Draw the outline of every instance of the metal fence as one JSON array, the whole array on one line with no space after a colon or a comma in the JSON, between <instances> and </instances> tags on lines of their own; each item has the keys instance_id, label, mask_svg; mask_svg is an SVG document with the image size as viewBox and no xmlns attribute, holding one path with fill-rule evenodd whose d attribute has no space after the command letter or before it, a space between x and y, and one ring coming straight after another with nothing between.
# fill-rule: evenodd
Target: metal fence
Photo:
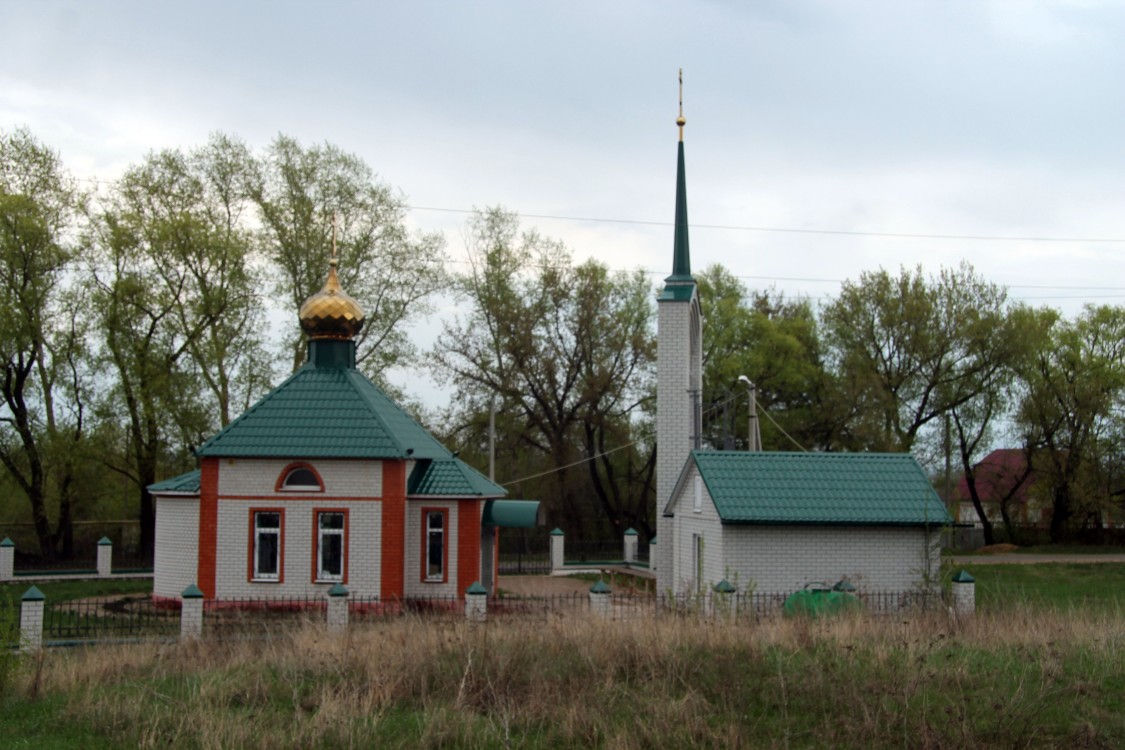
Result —
<instances>
[{"instance_id":1,"label":"metal fence","mask_svg":"<svg viewBox=\"0 0 1125 750\"><path fill-rule=\"evenodd\" d=\"M788 593L736 592L725 594L710 591L673 595L655 595L635 590L595 597L585 592L544 596L497 596L487 599L487 620L499 622L556 620L567 617L594 617L623 622L667 618L697 618L747 623L782 615ZM46 603L43 613L43 641L57 645L78 642L169 639L179 636L181 625L181 602L134 595ZM328 603L325 598L211 600L203 603L203 635L209 639L271 637L302 626L320 626L326 622ZM347 603L349 626L354 627L409 616L435 621L457 621L466 618L465 598L450 596L412 599L384 599L377 597L349 597ZM905 591L901 592L856 592L862 606L856 610L870 616L942 609L945 605L939 592ZM18 620L18 606L0 613L14 622Z\"/></svg>"},{"instance_id":2,"label":"metal fence","mask_svg":"<svg viewBox=\"0 0 1125 750\"><path fill-rule=\"evenodd\" d=\"M503 575L545 574L551 572L550 547L550 537L545 528L537 527L530 529L507 529L501 530L498 549L499 573Z\"/></svg>"},{"instance_id":3,"label":"metal fence","mask_svg":"<svg viewBox=\"0 0 1125 750\"><path fill-rule=\"evenodd\" d=\"M180 611L177 601L154 602L148 595L99 598L59 602L48 602L44 610L43 637L51 642L68 641L107 640L131 638L147 638L178 635L180 627Z\"/></svg>"}]
</instances>

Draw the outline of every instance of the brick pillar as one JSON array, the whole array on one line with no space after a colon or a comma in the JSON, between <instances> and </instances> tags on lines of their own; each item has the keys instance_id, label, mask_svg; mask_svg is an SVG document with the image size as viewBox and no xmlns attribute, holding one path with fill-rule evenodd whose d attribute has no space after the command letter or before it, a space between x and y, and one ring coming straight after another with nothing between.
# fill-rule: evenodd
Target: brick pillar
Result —
<instances>
[{"instance_id":1,"label":"brick pillar","mask_svg":"<svg viewBox=\"0 0 1125 750\"><path fill-rule=\"evenodd\" d=\"M112 576L112 559L113 543L109 538L104 536L97 542L97 574L100 579Z\"/></svg>"},{"instance_id":2,"label":"brick pillar","mask_svg":"<svg viewBox=\"0 0 1125 750\"><path fill-rule=\"evenodd\" d=\"M348 629L349 612L348 603L348 591L342 584L336 583L328 592L327 617L327 628L330 633L338 635L346 633Z\"/></svg>"},{"instance_id":3,"label":"brick pillar","mask_svg":"<svg viewBox=\"0 0 1125 750\"><path fill-rule=\"evenodd\" d=\"M14 580L14 566L15 546L10 538L5 537L0 543L0 582Z\"/></svg>"},{"instance_id":4,"label":"brick pillar","mask_svg":"<svg viewBox=\"0 0 1125 750\"><path fill-rule=\"evenodd\" d=\"M39 589L33 585L23 594L21 602L20 627L20 650L26 652L38 651L42 647L45 597Z\"/></svg>"},{"instance_id":5,"label":"brick pillar","mask_svg":"<svg viewBox=\"0 0 1125 750\"><path fill-rule=\"evenodd\" d=\"M475 582L465 590L465 611L466 619L472 622L485 622L487 615L487 591L479 582Z\"/></svg>"},{"instance_id":6,"label":"brick pillar","mask_svg":"<svg viewBox=\"0 0 1125 750\"><path fill-rule=\"evenodd\" d=\"M632 563L636 561L636 557L638 541L636 529L630 528L624 532L624 556L623 558L626 563Z\"/></svg>"},{"instance_id":7,"label":"brick pillar","mask_svg":"<svg viewBox=\"0 0 1125 750\"><path fill-rule=\"evenodd\" d=\"M595 615L602 619L610 619L612 615L611 594L611 589L604 581L600 580L590 588L589 594L591 610Z\"/></svg>"},{"instance_id":8,"label":"brick pillar","mask_svg":"<svg viewBox=\"0 0 1125 750\"><path fill-rule=\"evenodd\" d=\"M180 641L196 639L202 637L204 595L201 589L194 584L187 587L181 594L181 630Z\"/></svg>"},{"instance_id":9,"label":"brick pillar","mask_svg":"<svg viewBox=\"0 0 1125 750\"><path fill-rule=\"evenodd\" d=\"M952 589L954 614L958 617L967 617L975 614L975 579L963 569L952 577Z\"/></svg>"},{"instance_id":10,"label":"brick pillar","mask_svg":"<svg viewBox=\"0 0 1125 750\"><path fill-rule=\"evenodd\" d=\"M551 564L552 572L557 571L562 569L564 565L564 556L565 536L563 531L556 527L550 534L550 546Z\"/></svg>"}]
</instances>

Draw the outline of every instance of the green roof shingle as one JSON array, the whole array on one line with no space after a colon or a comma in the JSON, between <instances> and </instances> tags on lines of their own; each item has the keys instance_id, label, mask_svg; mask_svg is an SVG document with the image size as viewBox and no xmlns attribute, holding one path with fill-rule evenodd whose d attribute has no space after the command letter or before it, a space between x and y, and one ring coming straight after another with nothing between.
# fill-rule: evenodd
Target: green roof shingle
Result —
<instances>
[{"instance_id":1,"label":"green roof shingle","mask_svg":"<svg viewBox=\"0 0 1125 750\"><path fill-rule=\"evenodd\" d=\"M469 496L500 497L506 495L506 491L457 458L446 460L422 461L416 464L409 481L408 494L412 496Z\"/></svg>"},{"instance_id":2,"label":"green roof shingle","mask_svg":"<svg viewBox=\"0 0 1125 750\"><path fill-rule=\"evenodd\" d=\"M150 485L148 489L153 494L175 493L180 494L199 494L201 478L201 472L197 469L164 480Z\"/></svg>"},{"instance_id":3,"label":"green roof shingle","mask_svg":"<svg viewBox=\"0 0 1125 750\"><path fill-rule=\"evenodd\" d=\"M952 519L914 458L907 454L746 452L697 450L692 452L691 459L698 468L723 523L774 524L914 525L940 525L952 523ZM686 468L679 483L686 481ZM680 485L672 497L680 495Z\"/></svg>"},{"instance_id":4,"label":"green roof shingle","mask_svg":"<svg viewBox=\"0 0 1125 750\"><path fill-rule=\"evenodd\" d=\"M308 363L199 448L196 454L203 457L404 458L427 459L450 459L452 454L380 390L356 370L349 368L318 367Z\"/></svg>"}]
</instances>

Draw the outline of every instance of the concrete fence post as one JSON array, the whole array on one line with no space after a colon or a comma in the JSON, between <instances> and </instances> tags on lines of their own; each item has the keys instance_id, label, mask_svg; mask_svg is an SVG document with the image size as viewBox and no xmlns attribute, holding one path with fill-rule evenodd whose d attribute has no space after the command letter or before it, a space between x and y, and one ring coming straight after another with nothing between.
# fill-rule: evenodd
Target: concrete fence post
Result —
<instances>
[{"instance_id":1,"label":"concrete fence post","mask_svg":"<svg viewBox=\"0 0 1125 750\"><path fill-rule=\"evenodd\" d=\"M14 580L14 568L15 546L10 538L6 537L0 543L0 582L4 582Z\"/></svg>"},{"instance_id":2,"label":"concrete fence post","mask_svg":"<svg viewBox=\"0 0 1125 750\"><path fill-rule=\"evenodd\" d=\"M711 614L717 620L726 620L733 621L737 615L737 609L736 588L730 583L724 579L714 585L711 597Z\"/></svg>"},{"instance_id":3,"label":"concrete fence post","mask_svg":"<svg viewBox=\"0 0 1125 750\"><path fill-rule=\"evenodd\" d=\"M551 564L552 572L559 571L564 567L565 539L564 531L556 527L550 534L550 546Z\"/></svg>"},{"instance_id":4,"label":"concrete fence post","mask_svg":"<svg viewBox=\"0 0 1125 750\"><path fill-rule=\"evenodd\" d=\"M327 628L330 633L337 635L347 633L349 621L348 590L340 583L336 583L328 592L327 615Z\"/></svg>"},{"instance_id":5,"label":"concrete fence post","mask_svg":"<svg viewBox=\"0 0 1125 750\"><path fill-rule=\"evenodd\" d=\"M42 645L45 602L45 595L33 584L23 595L21 601L20 626L20 651L31 652L39 650Z\"/></svg>"},{"instance_id":6,"label":"concrete fence post","mask_svg":"<svg viewBox=\"0 0 1125 750\"><path fill-rule=\"evenodd\" d=\"M975 578L963 569L952 577L952 589L954 614L958 617L968 617L975 614Z\"/></svg>"},{"instance_id":7,"label":"concrete fence post","mask_svg":"<svg viewBox=\"0 0 1125 750\"><path fill-rule=\"evenodd\" d=\"M181 593L181 628L180 641L199 639L202 635L204 594L195 584L191 584Z\"/></svg>"},{"instance_id":8,"label":"concrete fence post","mask_svg":"<svg viewBox=\"0 0 1125 750\"><path fill-rule=\"evenodd\" d=\"M112 576L112 559L113 543L109 538L104 536L97 542L97 574L100 579Z\"/></svg>"},{"instance_id":9,"label":"concrete fence post","mask_svg":"<svg viewBox=\"0 0 1125 750\"><path fill-rule=\"evenodd\" d=\"M475 582L468 587L465 593L465 615L467 620L471 622L484 622L487 617L487 590L482 586L480 582Z\"/></svg>"},{"instance_id":10,"label":"concrete fence post","mask_svg":"<svg viewBox=\"0 0 1125 750\"><path fill-rule=\"evenodd\" d=\"M589 597L592 612L601 619L610 619L612 615L611 589L603 580L599 580L589 591Z\"/></svg>"},{"instance_id":11,"label":"concrete fence post","mask_svg":"<svg viewBox=\"0 0 1125 750\"><path fill-rule=\"evenodd\" d=\"M657 570L657 537L653 537L649 543L649 568L654 574Z\"/></svg>"},{"instance_id":12,"label":"concrete fence post","mask_svg":"<svg viewBox=\"0 0 1125 750\"><path fill-rule=\"evenodd\" d=\"M624 533L624 562L628 564L636 561L638 541L638 535L635 529L629 528Z\"/></svg>"}]
</instances>

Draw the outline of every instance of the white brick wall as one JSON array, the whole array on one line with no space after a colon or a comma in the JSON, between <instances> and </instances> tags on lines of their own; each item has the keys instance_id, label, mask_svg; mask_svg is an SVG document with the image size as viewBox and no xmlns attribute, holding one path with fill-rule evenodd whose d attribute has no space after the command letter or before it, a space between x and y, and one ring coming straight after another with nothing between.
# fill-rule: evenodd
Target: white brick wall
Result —
<instances>
[{"instance_id":1,"label":"white brick wall","mask_svg":"<svg viewBox=\"0 0 1125 750\"><path fill-rule=\"evenodd\" d=\"M282 471L294 461L290 459L219 459L219 497L250 497L273 496L283 497L301 494L288 491L275 492L275 488ZM323 493L303 493L307 495L321 495L335 497L362 497L369 498L382 496L382 465L381 461L313 459L301 462L312 466L320 476L325 485Z\"/></svg>"},{"instance_id":2,"label":"white brick wall","mask_svg":"<svg viewBox=\"0 0 1125 750\"><path fill-rule=\"evenodd\" d=\"M313 534L314 512L324 509L348 509L347 588L354 597L378 596L380 592L381 508L380 502L324 497L313 500L287 498L281 493L272 499L261 500L219 499L216 574L216 598L307 597L324 595L334 582L314 583ZM283 509L284 515L282 559L283 583L249 581L251 508Z\"/></svg>"},{"instance_id":3,"label":"white brick wall","mask_svg":"<svg viewBox=\"0 0 1125 750\"><path fill-rule=\"evenodd\" d=\"M787 593L802 588L807 582L820 581L832 584L847 576L860 590L879 591L910 591L922 585L926 565L925 546L926 532L919 527L739 526L729 525L722 527L725 564L738 579L736 586L744 590L752 580L756 591L767 593ZM931 531L930 580L935 580L940 562L937 531ZM734 584L736 579L726 576Z\"/></svg>"},{"instance_id":4,"label":"white brick wall","mask_svg":"<svg viewBox=\"0 0 1125 750\"><path fill-rule=\"evenodd\" d=\"M657 555L657 587L663 591L672 589L674 584L673 561L681 553L678 549L679 540L672 530L670 520L662 516L676 481L692 449L695 430L693 415L693 389L701 388L701 324L697 296L689 301L662 301L658 303L657 378L657 460L656 475Z\"/></svg>"},{"instance_id":5,"label":"white brick wall","mask_svg":"<svg viewBox=\"0 0 1125 750\"><path fill-rule=\"evenodd\" d=\"M404 592L406 597L437 597L456 596L463 592L457 592L458 512L458 501L424 500L409 500L406 507L405 578ZM447 570L446 581L442 583L422 582L423 545L423 509L448 509L448 522L445 535Z\"/></svg>"},{"instance_id":6,"label":"white brick wall","mask_svg":"<svg viewBox=\"0 0 1125 750\"><path fill-rule=\"evenodd\" d=\"M694 511L694 497L698 471L693 464L680 493L676 498L673 536L676 550L668 588L660 590L681 593L704 591L725 578L730 579L726 572L723 553L724 543L719 516L705 485L700 482L702 499L699 512ZM694 535L699 535L703 539L702 580L697 580Z\"/></svg>"},{"instance_id":7,"label":"white brick wall","mask_svg":"<svg viewBox=\"0 0 1125 750\"><path fill-rule=\"evenodd\" d=\"M197 583L199 498L167 497L156 497L156 515L154 569L154 595L168 597L178 597L186 587Z\"/></svg>"}]
</instances>

